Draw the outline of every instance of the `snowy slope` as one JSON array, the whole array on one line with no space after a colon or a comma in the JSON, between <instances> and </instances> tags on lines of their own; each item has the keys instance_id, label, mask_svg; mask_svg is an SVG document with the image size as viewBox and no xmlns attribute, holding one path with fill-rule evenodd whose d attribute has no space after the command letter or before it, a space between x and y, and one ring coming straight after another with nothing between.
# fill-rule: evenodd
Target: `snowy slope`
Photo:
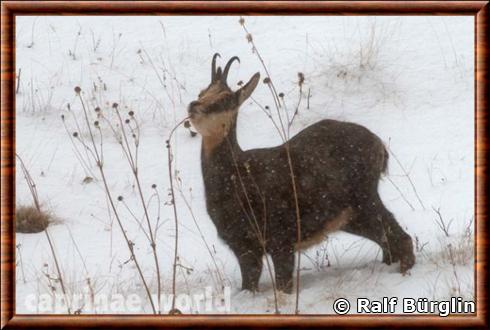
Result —
<instances>
[{"instance_id":1,"label":"snowy slope","mask_svg":"<svg viewBox=\"0 0 490 330\"><path fill-rule=\"evenodd\" d=\"M387 266L381 263L381 251L375 243L344 233L333 234L322 244L305 252L302 262L300 311L304 313L332 313L332 303L337 297L379 299L384 296L442 298L457 296L474 299L473 242L474 185L473 17L245 17L246 24L277 88L283 92L292 109L298 100L297 73L302 71L306 78L301 109L292 129L292 134L325 117L361 123L380 136L392 152L388 174L379 185L382 198L404 228L417 242L417 263L408 276L401 276L396 265ZM236 17L16 17L16 67L22 72L16 102L16 150L27 165L35 181L43 207L56 217L56 223L49 228L69 293L134 294L141 299L141 309L90 308L74 303L71 309L86 313L122 312L152 313L142 285L108 203L99 175L90 184L82 181L91 174L81 166L69 137L83 123L81 105L73 89L78 85L95 121L94 106L109 114L115 101L124 114L133 109L141 128L139 159L140 179L146 201L156 192L151 186L156 183L160 204L154 196L148 206L152 222L160 215L157 242L164 294L171 293L174 240L174 218L168 195L169 184L166 141L173 126L186 116L186 107L209 82L211 56L219 51L224 59L238 54L242 62L230 69L230 87L257 72L265 73ZM268 271L264 269L257 295L240 291L241 278L237 261L228 248L220 241L205 208L200 162L200 141L181 126L173 136L174 166L178 173L176 202L180 227L177 293L203 294L208 286L219 304L223 286L231 287L231 313L274 313L274 297ZM45 234L17 234L17 313L51 312L49 296L60 293L59 285L48 278L57 276ZM113 196L123 196L128 209L121 202L117 205L152 293L156 293L157 282L151 247L132 213L141 220L143 213L135 183L120 147L109 128L103 127L105 169ZM272 123L251 100L242 106L238 121L238 138L243 149L278 145L281 141ZM28 205L32 200L20 169L17 173L17 204ZM268 88L260 83L252 98L261 105L273 105ZM293 313L295 296L279 295L281 313ZM194 306L179 306L188 313L219 313L223 311ZM446 223L450 223L448 238L439 227L437 209ZM461 260L448 257L448 243ZM59 115L65 114L68 134ZM93 160L88 170L98 173Z\"/></svg>"}]
</instances>

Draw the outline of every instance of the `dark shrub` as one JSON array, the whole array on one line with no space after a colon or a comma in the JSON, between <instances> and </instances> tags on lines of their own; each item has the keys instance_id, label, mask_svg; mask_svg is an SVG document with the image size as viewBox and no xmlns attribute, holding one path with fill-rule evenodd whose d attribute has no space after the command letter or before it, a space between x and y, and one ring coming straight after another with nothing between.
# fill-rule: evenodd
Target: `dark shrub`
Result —
<instances>
[{"instance_id":1,"label":"dark shrub","mask_svg":"<svg viewBox=\"0 0 490 330\"><path fill-rule=\"evenodd\" d=\"M51 216L49 214L39 210L32 206L20 206L16 208L16 213L15 217L16 221L16 232L21 233L37 233L42 231L46 229L52 220Z\"/></svg>"}]
</instances>

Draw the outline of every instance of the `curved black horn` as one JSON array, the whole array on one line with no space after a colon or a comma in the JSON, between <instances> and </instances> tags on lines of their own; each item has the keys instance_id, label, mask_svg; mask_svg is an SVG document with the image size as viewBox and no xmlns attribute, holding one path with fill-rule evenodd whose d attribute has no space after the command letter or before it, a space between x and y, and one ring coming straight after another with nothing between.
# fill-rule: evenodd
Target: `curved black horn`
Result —
<instances>
[{"instance_id":1,"label":"curved black horn","mask_svg":"<svg viewBox=\"0 0 490 330\"><path fill-rule=\"evenodd\" d=\"M221 67L218 67L216 73L216 79L220 79L220 78L222 75L222 71Z\"/></svg>"},{"instance_id":2,"label":"curved black horn","mask_svg":"<svg viewBox=\"0 0 490 330\"><path fill-rule=\"evenodd\" d=\"M228 61L223 72L222 81L226 83L227 78L230 67L233 62L233 61L237 60L240 64L240 59L236 56L234 56Z\"/></svg>"},{"instance_id":3,"label":"curved black horn","mask_svg":"<svg viewBox=\"0 0 490 330\"><path fill-rule=\"evenodd\" d=\"M215 53L213 56L212 61L212 68L211 77L211 81L214 81L216 77L216 59L219 57L221 57L219 53Z\"/></svg>"}]
</instances>

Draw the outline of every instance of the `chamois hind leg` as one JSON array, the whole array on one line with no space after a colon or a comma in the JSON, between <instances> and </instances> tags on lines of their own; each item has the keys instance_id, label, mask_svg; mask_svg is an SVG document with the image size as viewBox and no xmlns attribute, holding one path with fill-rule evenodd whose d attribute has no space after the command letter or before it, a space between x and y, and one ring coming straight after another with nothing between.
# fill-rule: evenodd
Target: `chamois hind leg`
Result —
<instances>
[{"instance_id":1,"label":"chamois hind leg","mask_svg":"<svg viewBox=\"0 0 490 330\"><path fill-rule=\"evenodd\" d=\"M341 230L367 238L375 242L382 248L383 254L383 262L387 264L400 261L400 270L403 274L410 269L415 264L415 257L413 251L413 245L411 237L402 229L390 211L385 208L377 192L374 197L368 199L356 208L356 216L347 224Z\"/></svg>"},{"instance_id":2,"label":"chamois hind leg","mask_svg":"<svg viewBox=\"0 0 490 330\"><path fill-rule=\"evenodd\" d=\"M293 275L295 263L295 256L293 247L284 246L280 248L271 250L270 253L273 262L275 273L276 286L277 290L282 291L285 293L291 294L293 289Z\"/></svg>"},{"instance_id":3,"label":"chamois hind leg","mask_svg":"<svg viewBox=\"0 0 490 330\"><path fill-rule=\"evenodd\" d=\"M393 262L397 262L396 254L391 249L386 236L384 234L384 230L381 221L377 219L375 220L369 216L367 216L362 212L357 212L350 222L345 225L342 230L352 234L366 238L376 243L381 247L383 254L383 262L389 265Z\"/></svg>"}]
</instances>

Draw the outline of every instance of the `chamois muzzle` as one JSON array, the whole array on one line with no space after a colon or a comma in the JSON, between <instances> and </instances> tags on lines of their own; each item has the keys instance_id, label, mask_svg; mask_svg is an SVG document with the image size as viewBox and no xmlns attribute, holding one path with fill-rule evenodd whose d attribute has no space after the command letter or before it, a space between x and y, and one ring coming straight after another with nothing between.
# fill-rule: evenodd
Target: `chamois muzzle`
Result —
<instances>
[{"instance_id":1,"label":"chamois muzzle","mask_svg":"<svg viewBox=\"0 0 490 330\"><path fill-rule=\"evenodd\" d=\"M200 113L201 109L200 108L200 102L198 101L193 101L189 104L188 109L188 113L190 117L191 117L196 114Z\"/></svg>"}]
</instances>

